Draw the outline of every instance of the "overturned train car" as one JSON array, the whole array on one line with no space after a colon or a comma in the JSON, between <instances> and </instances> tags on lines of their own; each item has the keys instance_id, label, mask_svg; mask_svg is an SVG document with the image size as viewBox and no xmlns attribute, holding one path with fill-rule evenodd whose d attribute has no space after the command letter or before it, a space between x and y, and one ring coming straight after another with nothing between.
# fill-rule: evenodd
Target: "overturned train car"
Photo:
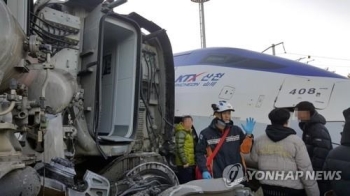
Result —
<instances>
[{"instance_id":1,"label":"overturned train car","mask_svg":"<svg viewBox=\"0 0 350 196\"><path fill-rule=\"evenodd\" d=\"M174 109L174 68L171 45L165 30L137 14L121 15L113 12L113 9L126 1L79 0L55 1L1 0L0 5L0 138L0 195L56 195L129 195L133 193L155 195L170 187L178 185L178 181L169 164L172 156L171 140ZM141 33L141 28L147 30L149 34Z\"/></svg>"}]
</instances>

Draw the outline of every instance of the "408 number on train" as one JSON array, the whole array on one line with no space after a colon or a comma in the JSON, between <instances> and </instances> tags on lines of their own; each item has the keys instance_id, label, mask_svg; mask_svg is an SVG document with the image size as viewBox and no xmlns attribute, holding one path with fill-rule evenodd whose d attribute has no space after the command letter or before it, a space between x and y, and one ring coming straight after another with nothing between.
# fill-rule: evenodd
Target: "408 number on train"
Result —
<instances>
[{"instance_id":1,"label":"408 number on train","mask_svg":"<svg viewBox=\"0 0 350 196\"><path fill-rule=\"evenodd\" d=\"M294 89L289 92L289 94L295 95L296 94L302 95L303 94L315 94L316 92L316 88L307 88L309 89L305 88L300 88L302 89Z\"/></svg>"}]
</instances>

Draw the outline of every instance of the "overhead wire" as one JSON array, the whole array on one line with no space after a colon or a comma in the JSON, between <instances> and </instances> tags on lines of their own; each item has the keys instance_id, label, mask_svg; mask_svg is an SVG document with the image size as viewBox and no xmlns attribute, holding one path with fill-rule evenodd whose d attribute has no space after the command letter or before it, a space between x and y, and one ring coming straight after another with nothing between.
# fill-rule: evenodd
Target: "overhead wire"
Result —
<instances>
[{"instance_id":1,"label":"overhead wire","mask_svg":"<svg viewBox=\"0 0 350 196\"><path fill-rule=\"evenodd\" d=\"M318 59L325 59L341 61L349 61L350 63L350 59L344 58L340 58L325 56L316 55L308 54L307 56L307 54L284 52L286 53L277 53L277 55L283 54L286 55L305 56L294 60L301 62L300 61L304 59L305 60L309 60L306 62L302 62L309 64L309 62L312 62L317 60ZM317 63L317 67L327 69L327 70L330 68L350 68L350 64L348 65L331 65L327 63L325 64L321 63ZM320 62L319 60L318 62Z\"/></svg>"},{"instance_id":2,"label":"overhead wire","mask_svg":"<svg viewBox=\"0 0 350 196\"><path fill-rule=\"evenodd\" d=\"M278 53L275 55L282 55L280 54L287 55L291 55L300 56L304 56L302 57L297 59L293 59L300 62L300 61L304 59L309 61L305 62L303 62L309 64L309 62L317 61L315 60L318 59L323 59L339 61L345 61L350 62L350 59L346 58L341 58L326 56L317 55L309 54L304 54L291 52L287 52L285 49L283 42L281 42L283 46L284 53ZM350 64L348 65L328 65L317 63L317 67L322 68L320 67L324 67L327 71L329 68L329 67L336 68L342 68L340 67L346 68L350 68ZM277 45L274 45L274 44L265 50L263 52L272 47ZM334 72L336 71L331 71Z\"/></svg>"},{"instance_id":3,"label":"overhead wire","mask_svg":"<svg viewBox=\"0 0 350 196\"><path fill-rule=\"evenodd\" d=\"M330 57L315 55L310 54L306 55L308 54L293 53L288 52L286 53L279 53L277 54L282 54L286 55L290 54L291 55L304 56L309 57L307 56L313 57L327 59L337 60L344 61L350 61L350 59L342 58Z\"/></svg>"}]
</instances>

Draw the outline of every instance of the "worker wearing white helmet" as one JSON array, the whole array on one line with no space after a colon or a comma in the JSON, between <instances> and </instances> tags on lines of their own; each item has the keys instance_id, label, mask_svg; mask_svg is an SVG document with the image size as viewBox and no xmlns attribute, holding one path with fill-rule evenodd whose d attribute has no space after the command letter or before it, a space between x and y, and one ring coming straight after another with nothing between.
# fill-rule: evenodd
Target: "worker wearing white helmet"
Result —
<instances>
[{"instance_id":1,"label":"worker wearing white helmet","mask_svg":"<svg viewBox=\"0 0 350 196\"><path fill-rule=\"evenodd\" d=\"M247 154L250 153L253 141L253 137L252 132L256 123L253 118L247 118L247 124L242 126L245 132L245 134L241 128L235 125L231 119L231 113L235 111L230 103L224 101L220 101L217 103L211 105L216 118L215 118L208 127L201 131L196 149L196 159L198 168L197 173L201 172L203 179L218 178L222 178L224 169L228 166L238 163L245 165L243 158L241 157L241 153ZM207 158L219 143L219 142L226 130L227 134L218 152L213 159L212 163L208 168L207 163Z\"/></svg>"},{"instance_id":2,"label":"worker wearing white helmet","mask_svg":"<svg viewBox=\"0 0 350 196\"><path fill-rule=\"evenodd\" d=\"M221 129L224 129L226 125L230 125L232 124L231 117L231 112L227 112L227 111L231 111L233 112L235 111L230 103L228 103L225 101L219 101L219 103L217 104L212 104L211 106L214 112L214 115L217 119L217 126L220 126Z\"/></svg>"}]
</instances>

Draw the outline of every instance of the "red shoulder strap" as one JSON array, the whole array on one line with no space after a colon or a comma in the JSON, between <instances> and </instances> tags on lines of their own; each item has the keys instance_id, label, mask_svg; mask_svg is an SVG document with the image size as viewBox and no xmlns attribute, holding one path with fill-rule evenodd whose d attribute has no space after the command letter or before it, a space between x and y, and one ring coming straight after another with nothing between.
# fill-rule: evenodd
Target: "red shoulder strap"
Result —
<instances>
[{"instance_id":1,"label":"red shoulder strap","mask_svg":"<svg viewBox=\"0 0 350 196\"><path fill-rule=\"evenodd\" d=\"M230 129L230 127L228 127L225 131L218 144L215 148L213 153L208 157L207 161L207 165L209 165L212 161L215 156L221 147L223 143L226 139L226 137Z\"/></svg>"}]
</instances>

